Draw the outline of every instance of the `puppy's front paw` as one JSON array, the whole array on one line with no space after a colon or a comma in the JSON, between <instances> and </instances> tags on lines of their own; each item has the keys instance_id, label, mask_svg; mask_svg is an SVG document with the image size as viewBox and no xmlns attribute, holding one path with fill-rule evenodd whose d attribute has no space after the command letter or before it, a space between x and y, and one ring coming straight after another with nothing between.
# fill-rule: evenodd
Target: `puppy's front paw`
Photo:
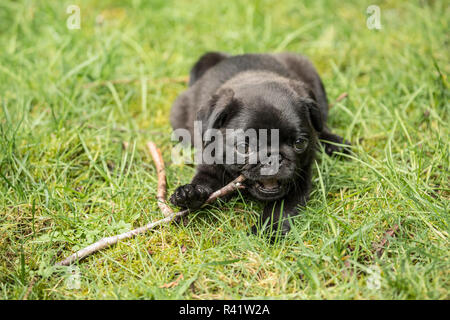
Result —
<instances>
[{"instance_id":1,"label":"puppy's front paw","mask_svg":"<svg viewBox=\"0 0 450 320\"><path fill-rule=\"evenodd\" d=\"M172 204L179 207L191 209L196 209L202 206L203 203L207 200L209 196L212 192L209 187L203 186L202 185L186 184L186 185L178 187L169 199Z\"/></svg>"},{"instance_id":2,"label":"puppy's front paw","mask_svg":"<svg viewBox=\"0 0 450 320\"><path fill-rule=\"evenodd\" d=\"M328 156L332 156L336 154L337 153L350 154L351 150L351 144L346 140L338 142L342 145L335 145L330 143L326 143L326 142L322 145L324 145L325 152ZM346 146L341 146L344 145Z\"/></svg>"},{"instance_id":3,"label":"puppy's front paw","mask_svg":"<svg viewBox=\"0 0 450 320\"><path fill-rule=\"evenodd\" d=\"M319 134L319 138L326 154L329 156L335 155L336 153L351 154L351 143L346 140L338 135L334 134L327 130L325 130Z\"/></svg>"}]
</instances>

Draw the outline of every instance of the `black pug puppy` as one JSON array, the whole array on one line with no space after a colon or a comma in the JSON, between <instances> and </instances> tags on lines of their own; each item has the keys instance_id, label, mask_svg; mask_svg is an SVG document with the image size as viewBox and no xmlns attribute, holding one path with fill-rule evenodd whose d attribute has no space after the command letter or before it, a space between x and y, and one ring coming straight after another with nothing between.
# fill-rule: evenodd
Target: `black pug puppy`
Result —
<instances>
[{"instance_id":1,"label":"black pug puppy","mask_svg":"<svg viewBox=\"0 0 450 320\"><path fill-rule=\"evenodd\" d=\"M210 52L202 56L193 67L190 74L189 88L179 96L172 107L170 120L174 130L182 128L189 130L190 136L194 137L194 121L201 121L203 133L208 129L217 129L224 133L228 129L278 129L278 139L277 150L273 150L271 143L265 148L267 154L275 153L279 155L277 171L272 174L261 174L261 169L269 164L261 161L251 164L199 164L191 183L178 187L169 200L181 208L198 209L212 192L222 187L242 173L247 179L245 191L255 198L266 202L260 221L259 226L270 226L264 230L280 230L285 235L290 229L289 217L297 214L297 206L305 206L309 197L311 182L311 169L314 158L318 139L324 140L324 150L330 155L337 151L346 151L339 147L326 141L340 144L345 143L341 137L330 132L326 125L328 106L325 89L319 76L311 62L305 57L292 53L269 54L248 54L233 56L216 52ZM203 134L203 147L209 143ZM254 226L251 231L256 232L258 228ZM244 153L248 151L244 145Z\"/></svg>"}]
</instances>

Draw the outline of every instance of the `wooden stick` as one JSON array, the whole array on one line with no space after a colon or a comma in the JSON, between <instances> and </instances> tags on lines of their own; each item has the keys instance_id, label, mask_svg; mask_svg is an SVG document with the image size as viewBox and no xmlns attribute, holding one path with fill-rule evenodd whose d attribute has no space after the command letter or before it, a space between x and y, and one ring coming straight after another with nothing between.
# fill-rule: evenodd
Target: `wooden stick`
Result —
<instances>
[{"instance_id":1,"label":"wooden stick","mask_svg":"<svg viewBox=\"0 0 450 320\"><path fill-rule=\"evenodd\" d=\"M238 189L242 189L246 188L242 184L246 179L242 174L225 186L211 194L202 207L202 208L211 203L215 201L219 198L223 197L233 192Z\"/></svg>"},{"instance_id":2,"label":"wooden stick","mask_svg":"<svg viewBox=\"0 0 450 320\"><path fill-rule=\"evenodd\" d=\"M63 266L67 266L77 261L81 260L90 255L102 249L108 248L116 243L121 240L128 239L152 229L159 225L170 222L178 215L184 214L181 212L177 212L163 219L150 223L146 225L130 231L117 235L109 237L106 237L78 251L62 261L57 263L56 265Z\"/></svg>"},{"instance_id":3,"label":"wooden stick","mask_svg":"<svg viewBox=\"0 0 450 320\"><path fill-rule=\"evenodd\" d=\"M107 248L115 244L121 240L127 239L146 232L160 225L169 223L177 217L181 217L187 214L190 210L186 209L178 212L172 212L169 216L133 230L114 236L104 238L93 244L85 248L78 251L62 261L57 263L56 265L63 266L67 266L75 262L83 259L99 250ZM246 179L242 175L237 178L222 188L210 195L210 196L202 207L215 201L217 198L222 197L238 189L244 188L241 183Z\"/></svg>"},{"instance_id":4,"label":"wooden stick","mask_svg":"<svg viewBox=\"0 0 450 320\"><path fill-rule=\"evenodd\" d=\"M329 109L330 109L337 103L343 100L348 97L348 93L346 92L345 92L338 96L338 98L333 103L329 104Z\"/></svg>"},{"instance_id":5,"label":"wooden stick","mask_svg":"<svg viewBox=\"0 0 450 320\"><path fill-rule=\"evenodd\" d=\"M377 257L380 258L382 255L385 249L385 247L388 243L388 239L394 236L397 231L398 231L399 227L396 223L392 228L386 231L383 238L380 243L376 244L375 246L376 252L375 250L374 261L376 256Z\"/></svg>"},{"instance_id":6,"label":"wooden stick","mask_svg":"<svg viewBox=\"0 0 450 320\"><path fill-rule=\"evenodd\" d=\"M375 252L372 258L373 261L375 262L377 258L381 257L388 243L388 239L394 236L395 236L396 232L398 231L399 227L396 223L394 226L386 231L384 234L383 239L378 243L374 245L373 246L375 250ZM350 264L347 258L344 262L345 267L342 271L342 273L344 277L348 277L353 275L353 271Z\"/></svg>"},{"instance_id":7,"label":"wooden stick","mask_svg":"<svg viewBox=\"0 0 450 320\"><path fill-rule=\"evenodd\" d=\"M157 185L157 197L156 195L158 205L165 217L170 216L174 211L168 206L166 202L167 188L167 183L166 179L164 162L162 156L160 149L156 147L155 143L151 142L147 142L147 147L152 157L156 167L157 173L158 184Z\"/></svg>"},{"instance_id":8,"label":"wooden stick","mask_svg":"<svg viewBox=\"0 0 450 320\"><path fill-rule=\"evenodd\" d=\"M176 218L186 215L189 211L188 209L176 212L173 212L169 207L168 209L172 212L164 218L127 232L113 236L104 238L93 244L78 251L62 261L59 262L55 265L62 266L67 266L77 261L79 261L98 251L109 247L121 240L127 239L146 232L160 225L169 223ZM164 163L159 149L150 141L147 145L151 153L157 167L158 175L158 195L165 197L166 191L165 174L162 176L161 172L164 172ZM220 197L225 196L238 189L244 188L242 182L246 180L242 174L234 180L222 188L211 194L202 207L213 202ZM164 183L160 183L162 179L164 179ZM164 189L164 194L160 189L160 188ZM158 201L158 205L160 205L160 201Z\"/></svg>"},{"instance_id":9,"label":"wooden stick","mask_svg":"<svg viewBox=\"0 0 450 320\"><path fill-rule=\"evenodd\" d=\"M31 280L26 292L23 298L21 299L23 300L27 300L32 291L34 285L36 281L36 277L33 277L32 280Z\"/></svg>"}]
</instances>

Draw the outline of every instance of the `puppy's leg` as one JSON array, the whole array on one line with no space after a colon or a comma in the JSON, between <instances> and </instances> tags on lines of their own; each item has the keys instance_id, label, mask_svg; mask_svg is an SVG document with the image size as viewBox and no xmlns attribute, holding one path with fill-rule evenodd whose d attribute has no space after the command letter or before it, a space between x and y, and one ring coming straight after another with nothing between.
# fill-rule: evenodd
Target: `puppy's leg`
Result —
<instances>
[{"instance_id":1,"label":"puppy's leg","mask_svg":"<svg viewBox=\"0 0 450 320\"><path fill-rule=\"evenodd\" d=\"M223 168L217 165L203 165L198 165L196 174L192 180L191 183L178 187L169 199L171 203L182 208L195 209L199 208L208 198L213 192L221 188L232 180L224 170Z\"/></svg>"},{"instance_id":2,"label":"puppy's leg","mask_svg":"<svg viewBox=\"0 0 450 320\"><path fill-rule=\"evenodd\" d=\"M289 192L287 196L282 199L276 201L268 202L264 208L261 216L258 222L258 224L252 227L252 233L257 235L260 231L264 234L270 236L273 241L277 234L286 235L291 229L289 218L298 215L298 206L305 206L309 197L310 183L306 183L308 184L302 188L295 188Z\"/></svg>"},{"instance_id":3,"label":"puppy's leg","mask_svg":"<svg viewBox=\"0 0 450 320\"><path fill-rule=\"evenodd\" d=\"M330 132L328 128L325 129L319 133L319 137L321 144L322 144L327 155L331 156L335 153L338 152L348 154L350 153L350 143L338 135L334 134L335 133ZM349 147L339 146L334 144L341 144L346 145Z\"/></svg>"},{"instance_id":4,"label":"puppy's leg","mask_svg":"<svg viewBox=\"0 0 450 320\"><path fill-rule=\"evenodd\" d=\"M229 56L229 55L224 53L218 52L208 52L200 57L200 58L196 63L191 70L189 80L189 86L191 86L209 69L215 65Z\"/></svg>"}]
</instances>

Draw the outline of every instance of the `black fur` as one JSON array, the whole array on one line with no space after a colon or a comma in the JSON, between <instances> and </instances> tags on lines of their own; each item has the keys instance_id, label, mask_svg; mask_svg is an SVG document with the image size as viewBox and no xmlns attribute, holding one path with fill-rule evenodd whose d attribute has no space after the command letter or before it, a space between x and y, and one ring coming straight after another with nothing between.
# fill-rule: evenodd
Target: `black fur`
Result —
<instances>
[{"instance_id":1,"label":"black fur","mask_svg":"<svg viewBox=\"0 0 450 320\"><path fill-rule=\"evenodd\" d=\"M266 203L259 225L279 227L284 235L290 230L290 223L286 218L297 214L297 207L305 205L308 199L311 185L311 169L315 154L318 138L336 143L343 143L342 138L330 132L326 125L328 106L325 89L319 76L310 61L302 56L290 53L272 54L248 54L235 56L215 52L204 54L191 70L190 87L177 98L171 110L171 123L174 129L183 128L188 129L194 138L193 125L195 120L202 120L203 130L208 128L259 129L280 129L280 147L277 151L280 155L280 170L270 177L260 175L260 170L265 165L261 163L253 165L200 164L194 177L190 184L179 187L170 198L172 203L181 207L195 209L199 207L213 191L222 187L240 174L246 175L246 193ZM309 140L306 148L302 153L295 152L293 145L298 138ZM265 183L268 177L277 182L276 192L266 192ZM325 150L329 154L342 150L323 141Z\"/></svg>"}]
</instances>

